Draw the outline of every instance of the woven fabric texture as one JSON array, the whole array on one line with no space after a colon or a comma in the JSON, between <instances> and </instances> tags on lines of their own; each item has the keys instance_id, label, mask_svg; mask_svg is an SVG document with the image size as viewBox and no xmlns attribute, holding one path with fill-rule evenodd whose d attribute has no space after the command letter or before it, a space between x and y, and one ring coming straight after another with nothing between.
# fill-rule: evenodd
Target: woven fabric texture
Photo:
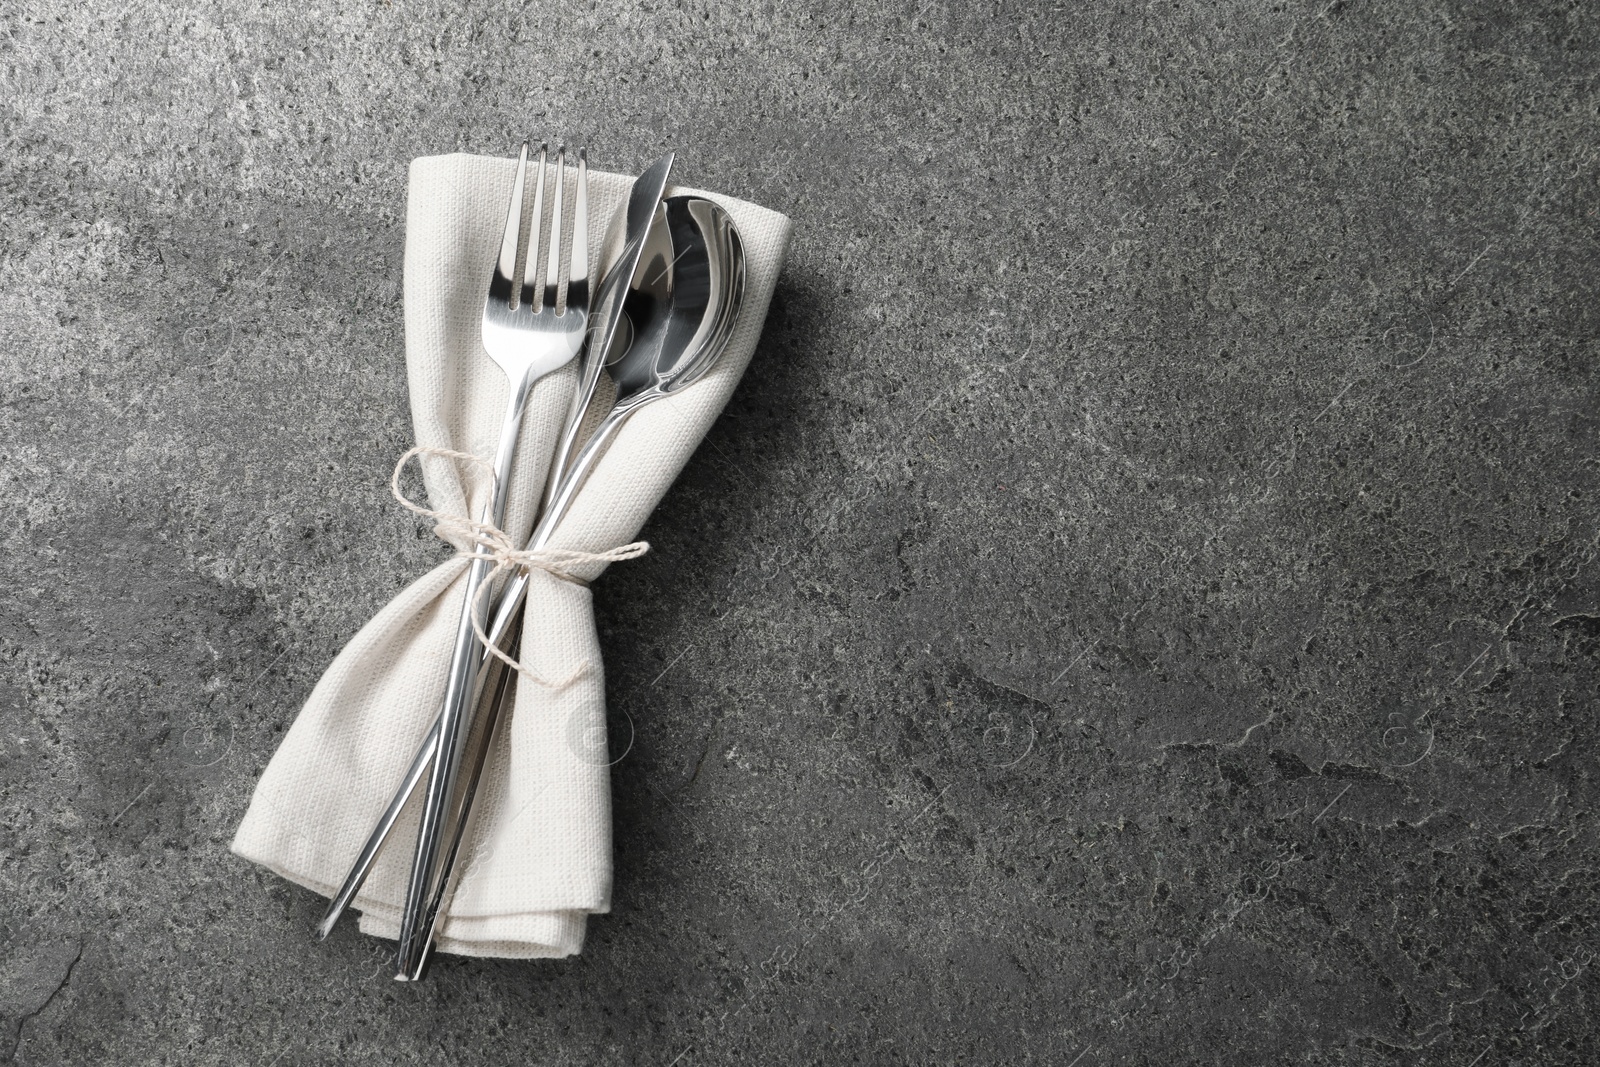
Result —
<instances>
[{"instance_id":1,"label":"woven fabric texture","mask_svg":"<svg viewBox=\"0 0 1600 1067\"><path fill-rule=\"evenodd\" d=\"M462 874L437 948L459 954L523 958L565 956L581 951L588 914L608 912L613 882L603 672L588 588L535 571L530 586L519 658L540 679L577 679L557 690L520 677L510 720L503 722L480 789L474 836L459 859ZM326 896L335 892L438 712L462 598L466 562L452 558L409 585L359 631L328 667L264 773L231 847L235 853ZM456 154L415 159L410 171L405 262L406 365L417 444L491 457L509 393L507 379L482 350L478 334L485 287L498 249L515 165L510 160ZM670 188L709 197L731 212L747 252L746 298L724 357L700 382L642 409L623 427L550 542L552 547L600 551L632 541L729 398L754 352L792 231L791 220L767 209L717 194ZM520 542L531 532L535 507L576 382L575 366L545 377L532 393L519 444L505 529ZM363 932L395 938L417 829L420 789L398 823L356 900ZM431 508L476 517L489 489L470 465L424 457L423 476ZM590 171L591 262L607 262L615 256L619 227L604 228L623 205L632 181L628 176ZM594 563L583 574L595 578L604 567Z\"/></svg>"}]
</instances>

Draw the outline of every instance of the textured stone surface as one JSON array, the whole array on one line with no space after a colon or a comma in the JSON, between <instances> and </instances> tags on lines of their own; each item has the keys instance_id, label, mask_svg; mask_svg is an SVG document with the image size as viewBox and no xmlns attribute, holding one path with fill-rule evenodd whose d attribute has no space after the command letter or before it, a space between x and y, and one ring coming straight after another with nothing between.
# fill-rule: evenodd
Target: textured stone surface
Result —
<instances>
[{"instance_id":1,"label":"textured stone surface","mask_svg":"<svg viewBox=\"0 0 1600 1067\"><path fill-rule=\"evenodd\" d=\"M1596 316L1600 23L1582 3L1017 4L383 4L167 7L10 3L0 6L0 138L0 1054L24 1064L1597 1063L1596 698L1600 683ZM225 849L255 780L321 669L368 615L445 550L387 498L386 474L409 440L399 295L408 159L451 149L505 153L525 134L590 143L600 166L631 169L676 146L683 180L757 200L798 220L794 252L751 375L646 532L658 551L609 575L597 592L617 749L617 901L580 958L551 964L442 959L429 984L397 988L385 973L387 946L344 928L324 946L309 940L320 900L234 859Z\"/></svg>"}]
</instances>

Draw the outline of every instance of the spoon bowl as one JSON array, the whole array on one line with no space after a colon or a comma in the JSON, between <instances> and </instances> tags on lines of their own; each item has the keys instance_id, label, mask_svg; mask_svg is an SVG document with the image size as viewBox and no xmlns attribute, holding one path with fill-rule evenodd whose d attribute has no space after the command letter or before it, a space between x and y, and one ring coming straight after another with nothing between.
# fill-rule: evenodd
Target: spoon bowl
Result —
<instances>
[{"instance_id":1,"label":"spoon bowl","mask_svg":"<svg viewBox=\"0 0 1600 1067\"><path fill-rule=\"evenodd\" d=\"M745 270L742 242L730 215L720 206L704 198L682 195L668 198L663 204L673 260L670 312L649 318L634 334L631 345L619 352L607 368L617 389L613 415L619 408L625 412L696 382L721 356L743 298Z\"/></svg>"},{"instance_id":2,"label":"spoon bowl","mask_svg":"<svg viewBox=\"0 0 1600 1067\"><path fill-rule=\"evenodd\" d=\"M743 302L746 270L743 243L728 211L706 198L679 194L663 201L670 246L650 257L643 283L629 299L648 294L651 314L641 322L626 314L633 326L632 343L624 349L617 345L607 369L616 388L615 402L577 454L530 539L530 547L542 547L566 513L583 482L623 424L639 408L689 386L704 376L724 353ZM663 269L671 271L670 299L664 307L658 303L655 274ZM642 299L633 309L643 311ZM669 255L664 268L657 266Z\"/></svg>"}]
</instances>

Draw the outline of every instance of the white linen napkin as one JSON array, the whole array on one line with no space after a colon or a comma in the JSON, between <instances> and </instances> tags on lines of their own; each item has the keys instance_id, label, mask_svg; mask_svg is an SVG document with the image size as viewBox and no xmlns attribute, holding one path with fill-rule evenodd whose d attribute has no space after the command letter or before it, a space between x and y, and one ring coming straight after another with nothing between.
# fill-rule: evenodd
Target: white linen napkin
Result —
<instances>
[{"instance_id":1,"label":"white linen napkin","mask_svg":"<svg viewBox=\"0 0 1600 1067\"><path fill-rule=\"evenodd\" d=\"M543 684L523 674L479 786L474 837L457 861L462 874L436 948L466 955L524 958L565 956L581 951L588 914L609 911L612 883L610 804L602 669L589 588L533 571L518 658ZM265 771L232 844L233 852L324 895L333 896L440 708L461 602L466 560L443 563L402 591L356 634L326 671ZM456 154L416 159L410 167L405 264L406 361L417 444L491 457L508 395L507 379L480 348L480 317L489 273L498 251L515 165L513 160ZM754 351L792 231L789 218L720 194L670 188L707 197L730 211L745 246L747 275L743 309L724 355L702 381L642 409L625 424L550 541L550 547L602 551L631 542L725 404ZM575 364L535 386L520 439L505 527L520 545L531 531L533 513L576 382ZM396 938L419 819L419 788L355 900L364 933ZM421 460L430 508L478 517L489 487L469 465L432 457ZM591 263L614 259L617 233L603 249L601 235L628 195L630 177L590 171ZM595 564L574 569L591 579L605 568Z\"/></svg>"}]
</instances>

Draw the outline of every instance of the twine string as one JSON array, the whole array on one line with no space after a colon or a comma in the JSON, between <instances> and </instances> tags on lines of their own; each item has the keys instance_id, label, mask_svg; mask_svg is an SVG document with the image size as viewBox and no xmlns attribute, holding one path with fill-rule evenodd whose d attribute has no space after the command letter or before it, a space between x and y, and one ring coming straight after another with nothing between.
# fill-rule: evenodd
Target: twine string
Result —
<instances>
[{"instance_id":1,"label":"twine string","mask_svg":"<svg viewBox=\"0 0 1600 1067\"><path fill-rule=\"evenodd\" d=\"M389 484L394 498L410 512L434 521L434 533L455 548L457 557L473 561L485 561L494 564L475 594L479 599L469 616L474 633L485 649L511 669L548 688L561 689L573 683L591 668L587 661L567 678L553 683L499 649L484 630L478 615L484 599L501 576L517 570L541 570L559 579L585 587L590 583L574 569L592 563L606 564L637 558L650 550L648 542L639 541L598 552L556 548L519 548L507 533L491 523L424 507L407 497L400 486L400 473L413 457L434 457L468 462L487 473L492 493L496 488L496 475L491 463L472 453L428 446L416 446L402 455L396 465Z\"/></svg>"}]
</instances>

